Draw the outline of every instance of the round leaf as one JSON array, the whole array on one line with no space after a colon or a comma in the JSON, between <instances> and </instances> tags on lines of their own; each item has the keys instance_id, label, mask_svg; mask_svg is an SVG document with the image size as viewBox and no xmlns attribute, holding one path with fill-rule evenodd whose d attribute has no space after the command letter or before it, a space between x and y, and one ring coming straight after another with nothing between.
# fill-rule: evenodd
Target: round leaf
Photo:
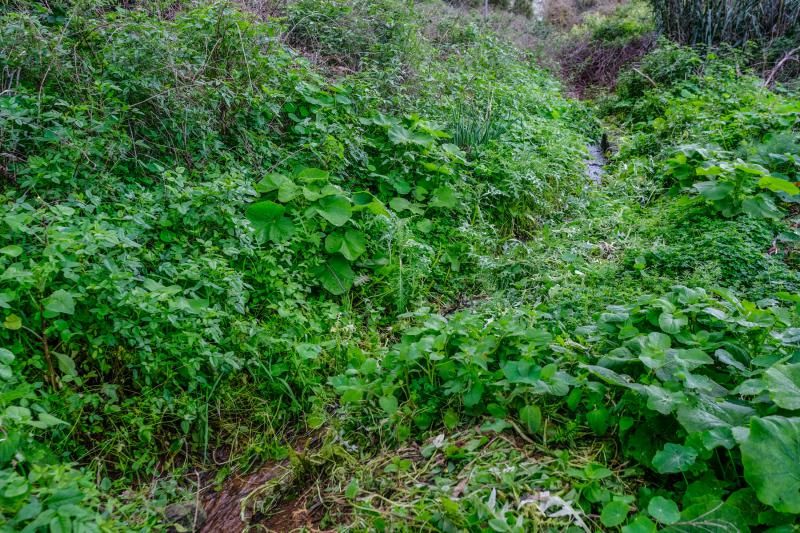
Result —
<instances>
[{"instance_id":1,"label":"round leaf","mask_svg":"<svg viewBox=\"0 0 800 533\"><path fill-rule=\"evenodd\" d=\"M341 295L348 291L352 286L355 276L349 262L340 256L336 256L330 258L327 262L318 269L316 273L323 287L334 295Z\"/></svg>"},{"instance_id":2,"label":"round leaf","mask_svg":"<svg viewBox=\"0 0 800 533\"><path fill-rule=\"evenodd\" d=\"M749 435L740 445L745 478L755 491L760 501L784 513L800 514L800 418L784 418L777 415L763 418L755 417L751 418Z\"/></svg>"},{"instance_id":3,"label":"round leaf","mask_svg":"<svg viewBox=\"0 0 800 533\"><path fill-rule=\"evenodd\" d=\"M601 513L600 519L603 525L607 527L616 527L624 522L631 508L626 504L620 501L615 501L607 502L604 506Z\"/></svg>"},{"instance_id":4,"label":"round leaf","mask_svg":"<svg viewBox=\"0 0 800 533\"><path fill-rule=\"evenodd\" d=\"M648 513L659 522L668 525L673 524L679 521L681 517L677 504L671 500L661 496L657 496L652 498L648 506Z\"/></svg>"},{"instance_id":5,"label":"round leaf","mask_svg":"<svg viewBox=\"0 0 800 533\"><path fill-rule=\"evenodd\" d=\"M316 207L318 213L332 224L336 226L342 226L351 218L352 210L349 200L343 196L339 195L331 195L320 198Z\"/></svg>"},{"instance_id":6,"label":"round leaf","mask_svg":"<svg viewBox=\"0 0 800 533\"><path fill-rule=\"evenodd\" d=\"M329 235L325 241L325 249L330 253L341 253L347 260L354 261L366 251L366 239L364 234L360 231L348 229L344 232L338 231Z\"/></svg>"},{"instance_id":7,"label":"round leaf","mask_svg":"<svg viewBox=\"0 0 800 533\"><path fill-rule=\"evenodd\" d=\"M664 474L667 473L677 473L687 471L694 463L698 454L693 448L677 444L667 443L662 450L656 453L653 459L653 465L657 472Z\"/></svg>"}]
</instances>

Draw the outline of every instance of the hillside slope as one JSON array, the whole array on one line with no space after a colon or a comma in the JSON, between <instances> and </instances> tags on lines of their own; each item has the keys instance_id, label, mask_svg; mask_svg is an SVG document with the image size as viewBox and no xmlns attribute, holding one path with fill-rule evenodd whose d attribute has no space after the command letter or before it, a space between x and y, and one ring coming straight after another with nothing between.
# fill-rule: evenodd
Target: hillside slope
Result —
<instances>
[{"instance_id":1,"label":"hillside slope","mask_svg":"<svg viewBox=\"0 0 800 533\"><path fill-rule=\"evenodd\" d=\"M422 531L567 529L636 531L792 529L800 510L800 416L799 290L796 256L800 101L788 91L769 91L732 56L706 55L663 42L618 82L617 92L595 103L574 101L532 55L503 41L474 15L432 2L300 0L273 12L253 3L203 2L132 7L107 1L38 3L18 0L0 10L0 222L0 427L0 527L4 531L158 531L170 527L211 531L244 527ZM589 147L599 144L604 129L616 146L598 184L587 173ZM592 21L595 34L621 26L613 14Z\"/></svg>"}]
</instances>

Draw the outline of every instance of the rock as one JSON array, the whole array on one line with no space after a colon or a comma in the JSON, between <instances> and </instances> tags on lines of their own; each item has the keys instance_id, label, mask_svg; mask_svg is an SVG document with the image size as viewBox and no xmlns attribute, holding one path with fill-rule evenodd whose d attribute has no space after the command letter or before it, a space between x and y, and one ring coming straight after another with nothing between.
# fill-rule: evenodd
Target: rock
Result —
<instances>
[{"instance_id":1,"label":"rock","mask_svg":"<svg viewBox=\"0 0 800 533\"><path fill-rule=\"evenodd\" d=\"M166 507L164 513L168 526L167 532L172 533L198 532L206 520L206 514L202 506L195 502L191 501L171 504Z\"/></svg>"}]
</instances>

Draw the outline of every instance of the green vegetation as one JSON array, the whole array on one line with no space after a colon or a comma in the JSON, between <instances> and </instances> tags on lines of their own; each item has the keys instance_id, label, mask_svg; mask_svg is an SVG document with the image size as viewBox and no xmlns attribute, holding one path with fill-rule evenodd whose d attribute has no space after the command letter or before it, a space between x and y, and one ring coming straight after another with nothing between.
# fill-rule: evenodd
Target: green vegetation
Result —
<instances>
[{"instance_id":1,"label":"green vegetation","mask_svg":"<svg viewBox=\"0 0 800 533\"><path fill-rule=\"evenodd\" d=\"M276 463L284 473L266 480L242 502L243 518L280 531L302 526L401 531L523 531L540 530L703 531L795 530L800 512L800 282L796 251L800 188L800 99L787 88L772 89L744 67L746 50L701 51L650 38L653 26L643 2L587 19L573 34L610 49L654 49L613 81L617 89L593 102L575 102L531 54L505 43L469 12L455 18L439 3L301 0L272 18L249 3L200 2L134 9L111 2L13 2L0 12L0 531L146 531L167 529L166 506L223 488L226 477ZM587 147L603 135L614 145L599 185L586 176ZM267 525L286 505L307 510L301 523Z\"/></svg>"}]
</instances>

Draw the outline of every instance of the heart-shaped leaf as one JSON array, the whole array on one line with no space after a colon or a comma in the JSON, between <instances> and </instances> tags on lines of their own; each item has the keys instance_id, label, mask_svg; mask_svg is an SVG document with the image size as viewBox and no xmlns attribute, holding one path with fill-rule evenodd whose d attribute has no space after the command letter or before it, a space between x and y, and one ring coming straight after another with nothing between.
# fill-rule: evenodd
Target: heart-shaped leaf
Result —
<instances>
[{"instance_id":1,"label":"heart-shaped leaf","mask_svg":"<svg viewBox=\"0 0 800 533\"><path fill-rule=\"evenodd\" d=\"M330 195L320 198L316 206L317 212L324 218L332 224L336 226L342 226L352 217L352 208L349 200L343 196L339 195Z\"/></svg>"}]
</instances>

